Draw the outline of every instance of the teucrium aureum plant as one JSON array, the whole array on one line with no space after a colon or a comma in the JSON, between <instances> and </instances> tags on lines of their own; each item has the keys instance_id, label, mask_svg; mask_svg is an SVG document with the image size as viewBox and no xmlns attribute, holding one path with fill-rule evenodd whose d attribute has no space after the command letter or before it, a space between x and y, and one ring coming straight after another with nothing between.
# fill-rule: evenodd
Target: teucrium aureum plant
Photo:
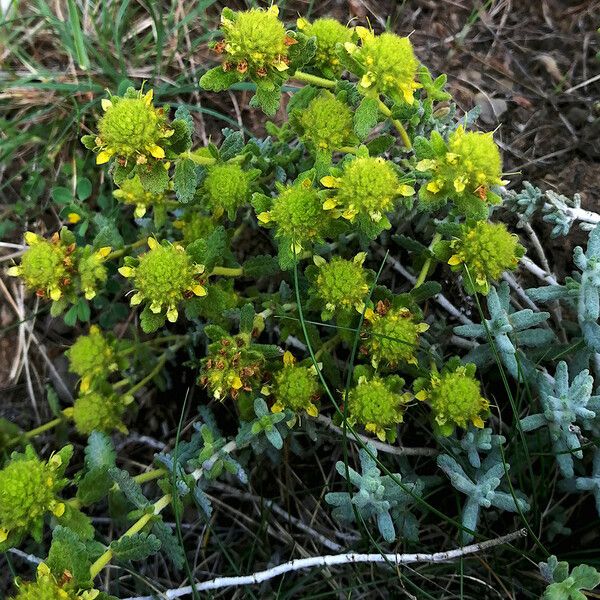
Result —
<instances>
[{"instance_id":1,"label":"teucrium aureum plant","mask_svg":"<svg viewBox=\"0 0 600 600\"><path fill-rule=\"evenodd\" d=\"M245 484L257 461L280 461L302 451L299 438L321 443L316 427L329 417L348 435L369 435L384 452L359 437L361 474L354 469L355 454L338 463L326 499L338 521L362 523L385 542L417 540L419 525L428 524L427 506L440 501L463 541L471 540L489 510L503 530L529 510L527 479L517 464L509 473L507 455L516 451L498 422L521 431L520 443L555 455L564 490L600 495L599 454L592 465L583 432L598 433L600 405L588 367L598 368L600 296L600 227L591 232L587 250L575 249L576 275L565 282L522 291L513 277L526 250L501 207L504 180L501 156L492 134L471 130L451 119L444 75L435 79L417 58L409 38L360 26L347 27L332 19L298 20L296 29L287 29L275 8L222 12L219 37L210 44L219 63L200 78L203 92L220 92L244 81L256 92L249 105L277 118L265 124L269 137L245 139L241 132L225 129L220 143L197 148L192 116L186 108L161 107L149 84L101 99L98 121L81 140L114 182L115 216L104 218L102 230L25 233L26 251L8 271L71 326L88 322L65 353L79 386L73 405L61 407L50 427L72 423L77 435L89 438L81 471L68 470L71 445L40 459L31 446L7 458L0 473L0 548L16 546L31 536L40 541L48 523L55 531L48 558L38 569L36 581L19 581L14 599L92 599L104 596L92 584L109 561L141 560L161 550L179 568L186 555L160 513L170 505L178 510L194 502L208 518L212 510L207 490L213 480L230 474ZM196 369L201 417L185 430L175 450L156 455L156 471L135 477L119 467L109 433L126 434L133 412L150 410L134 402L139 391L169 385L169 363ZM103 545L86 511L116 492L134 524L128 535ZM438 293L449 280L475 299L470 319ZM548 317L528 297L576 317L558 337ZM422 464L388 457L414 441L425 447L415 453L438 458L421 471ZM508 203L521 219L534 213L539 198L528 191ZM525 385L532 401L517 414L498 372L510 391ZM220 403L236 421L221 430L208 406ZM139 484L157 478L164 495L153 502ZM462 509L443 501L450 484L458 492ZM575 570L551 586L582 585ZM7 442L11 447L36 436L18 431ZM118 303L126 315L112 319L111 303ZM423 516L419 521L408 509L415 506ZM407 280L391 273L394 263ZM507 282L521 292L516 301Z\"/></svg>"}]
</instances>

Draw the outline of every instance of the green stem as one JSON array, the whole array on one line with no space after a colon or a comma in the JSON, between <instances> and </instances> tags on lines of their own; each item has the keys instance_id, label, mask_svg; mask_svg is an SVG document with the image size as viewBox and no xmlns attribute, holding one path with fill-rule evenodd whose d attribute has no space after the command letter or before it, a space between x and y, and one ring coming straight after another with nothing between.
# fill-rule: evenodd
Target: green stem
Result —
<instances>
[{"instance_id":1,"label":"green stem","mask_svg":"<svg viewBox=\"0 0 600 600\"><path fill-rule=\"evenodd\" d=\"M325 352L329 352L340 342L341 336L337 334L325 342L323 344L314 354L316 360Z\"/></svg>"},{"instance_id":2,"label":"green stem","mask_svg":"<svg viewBox=\"0 0 600 600\"><path fill-rule=\"evenodd\" d=\"M122 249L114 251L107 255L105 260L117 259L123 256L130 251L145 245L147 242L147 238L145 237L132 244L126 245Z\"/></svg>"},{"instance_id":3,"label":"green stem","mask_svg":"<svg viewBox=\"0 0 600 600\"><path fill-rule=\"evenodd\" d=\"M358 150L357 148L348 146L343 146L338 148L339 151L344 153L351 154L357 154Z\"/></svg>"},{"instance_id":4,"label":"green stem","mask_svg":"<svg viewBox=\"0 0 600 600\"><path fill-rule=\"evenodd\" d=\"M20 441L24 439L29 440L39 435L56 427L63 422L67 416L63 413L63 417L58 417L48 422L26 432L12 439L7 441L7 446L10 447L17 445Z\"/></svg>"},{"instance_id":5,"label":"green stem","mask_svg":"<svg viewBox=\"0 0 600 600\"><path fill-rule=\"evenodd\" d=\"M392 118L392 113L390 109L378 98L378 104L380 112L385 116L390 118L393 125L399 133L403 143L408 150L412 149L412 144L406 130L400 121L397 119Z\"/></svg>"},{"instance_id":6,"label":"green stem","mask_svg":"<svg viewBox=\"0 0 600 600\"><path fill-rule=\"evenodd\" d=\"M215 266L208 277L218 275L229 277L237 277L243 275L243 267L239 267L235 268L227 267Z\"/></svg>"},{"instance_id":7,"label":"green stem","mask_svg":"<svg viewBox=\"0 0 600 600\"><path fill-rule=\"evenodd\" d=\"M141 531L151 519L169 505L172 499L171 495L167 494L159 499L153 506L153 510L152 513L146 514L136 521L119 539L123 539L124 537L133 535ZM105 566L113 559L113 551L109 548L90 566L90 575L92 580L96 577Z\"/></svg>"},{"instance_id":8,"label":"green stem","mask_svg":"<svg viewBox=\"0 0 600 600\"><path fill-rule=\"evenodd\" d=\"M164 475L168 473L163 469L154 469L149 471L145 472L133 477L136 482L140 484L146 483L157 479Z\"/></svg>"},{"instance_id":9,"label":"green stem","mask_svg":"<svg viewBox=\"0 0 600 600\"><path fill-rule=\"evenodd\" d=\"M336 86L336 82L332 80L327 79L310 74L298 70L294 73L293 78L306 83L317 86L331 89Z\"/></svg>"},{"instance_id":10,"label":"green stem","mask_svg":"<svg viewBox=\"0 0 600 600\"><path fill-rule=\"evenodd\" d=\"M421 286L425 281L429 271L431 265L432 259L431 254L426 260L422 267L414 286L415 289ZM433 238L429 248L431 250L433 246L441 240L442 236L438 233L436 233Z\"/></svg>"},{"instance_id":11,"label":"green stem","mask_svg":"<svg viewBox=\"0 0 600 600\"><path fill-rule=\"evenodd\" d=\"M163 354L155 366L150 373L143 378L129 390L128 389L127 395L133 395L143 387L147 383L153 379L162 369L167 359L166 354Z\"/></svg>"}]
</instances>

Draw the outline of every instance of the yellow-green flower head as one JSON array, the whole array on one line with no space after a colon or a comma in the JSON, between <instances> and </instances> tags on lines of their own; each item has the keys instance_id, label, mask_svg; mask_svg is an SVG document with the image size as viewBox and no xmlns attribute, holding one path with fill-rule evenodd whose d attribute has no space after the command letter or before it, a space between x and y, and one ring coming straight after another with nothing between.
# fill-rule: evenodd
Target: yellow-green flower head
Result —
<instances>
[{"instance_id":1,"label":"yellow-green flower head","mask_svg":"<svg viewBox=\"0 0 600 600\"><path fill-rule=\"evenodd\" d=\"M168 204L169 198L166 193L155 194L144 190L139 176L136 175L132 178L126 179L121 183L119 188L112 193L114 197L125 204L135 205L134 216L141 219L146 213L148 209L154 206Z\"/></svg>"},{"instance_id":2,"label":"yellow-green flower head","mask_svg":"<svg viewBox=\"0 0 600 600\"><path fill-rule=\"evenodd\" d=\"M118 368L117 359L114 346L102 333L98 326L92 324L88 335L79 336L70 348L65 353L69 361L69 370L81 377L80 391L84 393L89 391L92 381L97 378L105 381L107 373L114 371Z\"/></svg>"},{"instance_id":3,"label":"yellow-green flower head","mask_svg":"<svg viewBox=\"0 0 600 600\"><path fill-rule=\"evenodd\" d=\"M421 160L416 167L418 171L431 173L431 177L425 188L432 197L459 199L463 196L476 198L485 203L496 203L500 200L490 192L490 187L504 184L502 177L502 160L498 147L493 139L493 133L473 132L466 132L463 126L459 126L450 136L445 152L437 153L435 158ZM432 134L432 143L443 144L439 135Z\"/></svg>"},{"instance_id":4,"label":"yellow-green flower head","mask_svg":"<svg viewBox=\"0 0 600 600\"><path fill-rule=\"evenodd\" d=\"M124 97L115 96L102 100L102 107L105 112L98 124L98 134L95 140L97 153L96 164L103 164L107 162L114 156L124 162L133 161L138 164L144 164L150 159L165 159L165 152L166 140L173 134L173 130L169 128L164 110L153 106L153 90L148 91L145 95L141 90L136 92L130 88Z\"/></svg>"},{"instance_id":5,"label":"yellow-green flower head","mask_svg":"<svg viewBox=\"0 0 600 600\"><path fill-rule=\"evenodd\" d=\"M336 311L351 311L355 310L361 313L364 309L364 300L369 291L368 272L362 267L367 254L363 252L358 254L351 260L344 259L339 256L334 256L328 263L320 256L314 255L313 260L317 268L316 275L312 276L313 281L309 292L311 296L317 299L323 307L321 315L323 320L329 320L335 315Z\"/></svg>"},{"instance_id":6,"label":"yellow-green flower head","mask_svg":"<svg viewBox=\"0 0 600 600\"><path fill-rule=\"evenodd\" d=\"M285 352L283 359L284 365L283 369L274 375L273 394L275 401L271 408L272 412L277 413L287 409L295 413L305 412L315 418L318 414L317 403L321 394L321 387L318 381L318 374L313 364L309 367L297 365L294 356L289 352Z\"/></svg>"},{"instance_id":7,"label":"yellow-green flower head","mask_svg":"<svg viewBox=\"0 0 600 600\"><path fill-rule=\"evenodd\" d=\"M195 264L182 246L165 242L161 244L153 238L148 238L148 245L150 250L139 258L138 266L123 266L119 270L122 276L133 278L133 283L136 290L130 301L131 306L139 305L143 301L148 303L151 311L156 314L166 310L166 317L171 322L175 322L178 317L178 305L185 299L193 295L200 296L206 296L206 290L202 283L201 275L204 271L204 266Z\"/></svg>"},{"instance_id":8,"label":"yellow-green flower head","mask_svg":"<svg viewBox=\"0 0 600 600\"><path fill-rule=\"evenodd\" d=\"M262 379L265 359L261 353L250 349L250 335L240 334L236 336L228 336L214 342L209 345L207 357L201 361L201 374L198 381L200 385L207 387L212 396L219 400L223 401L229 396L235 400L242 392L250 392L258 387Z\"/></svg>"},{"instance_id":9,"label":"yellow-green flower head","mask_svg":"<svg viewBox=\"0 0 600 600\"><path fill-rule=\"evenodd\" d=\"M395 425L402 422L405 408L412 398L410 393L401 391L405 381L397 376L382 377L378 376L367 377L363 375L359 377L357 385L351 389L348 395L348 417L351 424L358 423L363 425L367 431L374 433L382 442L387 438L391 440L395 439Z\"/></svg>"},{"instance_id":10,"label":"yellow-green flower head","mask_svg":"<svg viewBox=\"0 0 600 600\"><path fill-rule=\"evenodd\" d=\"M418 379L415 383L416 399L428 402L432 411L435 426L441 435L448 436L453 432L456 426L467 429L470 423L479 428L484 428L484 419L489 415L489 402L481 396L480 383L474 376L477 368L471 363L464 365L453 362L443 369L441 373L433 372L427 382Z\"/></svg>"},{"instance_id":11,"label":"yellow-green flower head","mask_svg":"<svg viewBox=\"0 0 600 600\"><path fill-rule=\"evenodd\" d=\"M475 291L485 294L489 293L489 280L498 280L505 271L515 269L525 252L525 248L520 244L518 236L509 232L503 223L492 223L485 221L478 221L473 224L465 224L461 226L461 235L449 243L452 254L447 263L455 269L465 269L465 282L468 288L473 287Z\"/></svg>"},{"instance_id":12,"label":"yellow-green flower head","mask_svg":"<svg viewBox=\"0 0 600 600\"><path fill-rule=\"evenodd\" d=\"M79 278L79 284L87 300L93 299L96 295L98 289L102 288L107 279L107 271L104 262L111 250L111 247L103 247L98 250L93 250L91 246L87 246L78 250L77 257L77 266Z\"/></svg>"},{"instance_id":13,"label":"yellow-green flower head","mask_svg":"<svg viewBox=\"0 0 600 600\"><path fill-rule=\"evenodd\" d=\"M246 11L234 12L230 10L224 11L221 18L221 28L223 35L223 40L217 43L213 48L224 55L223 70L235 69L241 74L247 73L254 78L263 78L273 71L282 72L288 70L288 46L291 40L287 35L284 25L278 18L278 6L272 6L267 9L253 8Z\"/></svg>"},{"instance_id":14,"label":"yellow-green flower head","mask_svg":"<svg viewBox=\"0 0 600 600\"><path fill-rule=\"evenodd\" d=\"M207 238L215 229L215 223L212 217L203 214L195 210L190 210L184 214L183 218L174 222L174 226L181 231L183 238L182 242L185 247L195 241L202 238Z\"/></svg>"},{"instance_id":15,"label":"yellow-green flower head","mask_svg":"<svg viewBox=\"0 0 600 600\"><path fill-rule=\"evenodd\" d=\"M401 37L388 31L377 36L371 31L363 27L356 27L356 31L361 40L360 47L346 42L345 47L352 57L360 63L364 70L358 85L358 89L367 95L377 96L384 93L395 102L404 102L411 105L414 101L414 90L422 86L415 81L418 65L410 40L406 37Z\"/></svg>"},{"instance_id":16,"label":"yellow-green flower head","mask_svg":"<svg viewBox=\"0 0 600 600\"><path fill-rule=\"evenodd\" d=\"M389 308L379 303L375 311L369 308L365 313L365 318L369 324L369 329L363 347L363 351L370 356L372 365L376 368L381 365L394 368L400 363L417 364L416 354L418 350L420 335L429 329L428 325L419 321L407 308Z\"/></svg>"},{"instance_id":17,"label":"yellow-green flower head","mask_svg":"<svg viewBox=\"0 0 600 600\"><path fill-rule=\"evenodd\" d=\"M57 302L71 286L73 280L74 262L72 255L75 249L74 244L65 244L57 233L48 240L28 231L24 237L29 247L22 256L20 265L12 267L7 271L10 276L19 276L28 288L35 291L39 297L47 297Z\"/></svg>"},{"instance_id":18,"label":"yellow-green flower head","mask_svg":"<svg viewBox=\"0 0 600 600\"><path fill-rule=\"evenodd\" d=\"M25 582L17 580L16 584L17 588L17 595L9 597L9 600L95 600L101 593L97 590L75 590L71 582L72 577L67 572L58 580L51 572L49 568L45 563L40 563L37 568L37 577L35 582Z\"/></svg>"},{"instance_id":19,"label":"yellow-green flower head","mask_svg":"<svg viewBox=\"0 0 600 600\"><path fill-rule=\"evenodd\" d=\"M336 193L325 201L323 208L327 210L339 210L344 218L352 222L357 216L371 220L377 223L385 219L385 213L390 212L394 207L394 202L398 196L411 196L414 192L413 187L402 185L392 163L380 157L360 157L346 163L341 177L326 176L320 180L323 185L330 188L335 188Z\"/></svg>"},{"instance_id":20,"label":"yellow-green flower head","mask_svg":"<svg viewBox=\"0 0 600 600\"><path fill-rule=\"evenodd\" d=\"M312 24L303 18L298 18L297 23L298 29L307 36L316 38L316 52L311 62L311 64L325 75L329 77L337 78L341 75L343 68L337 52L338 43L342 45L352 40L353 32L353 28L348 28L335 19L331 18L322 18L315 20Z\"/></svg>"},{"instance_id":21,"label":"yellow-green flower head","mask_svg":"<svg viewBox=\"0 0 600 600\"><path fill-rule=\"evenodd\" d=\"M308 147L317 150L333 151L351 143L356 139L353 130L353 114L348 104L337 98L329 91L323 91L309 103L307 107L298 113L298 123L302 131L300 138Z\"/></svg>"},{"instance_id":22,"label":"yellow-green flower head","mask_svg":"<svg viewBox=\"0 0 600 600\"><path fill-rule=\"evenodd\" d=\"M238 209L249 202L251 194L251 184L258 171L246 171L236 163L223 163L209 166L202 188L207 206L218 219L225 211L229 218L233 220Z\"/></svg>"},{"instance_id":23,"label":"yellow-green flower head","mask_svg":"<svg viewBox=\"0 0 600 600\"><path fill-rule=\"evenodd\" d=\"M72 415L76 430L83 435L88 435L95 431L110 433L116 430L126 433L127 429L123 423L123 418L127 405L131 403L131 397L121 397L111 391L110 386L100 390L94 389L87 393L79 396L75 401L73 406Z\"/></svg>"},{"instance_id":24,"label":"yellow-green flower head","mask_svg":"<svg viewBox=\"0 0 600 600\"><path fill-rule=\"evenodd\" d=\"M39 459L32 448L28 447L24 454L13 453L10 461L0 472L0 544L5 542L10 545L14 540L17 544L26 534L32 534L36 540L41 538L43 519L49 513L59 517L65 512L65 505L58 495L68 482L64 477L64 472L72 452L72 446L67 446L58 453L52 455L47 462Z\"/></svg>"},{"instance_id":25,"label":"yellow-green flower head","mask_svg":"<svg viewBox=\"0 0 600 600\"><path fill-rule=\"evenodd\" d=\"M289 242L293 253L298 254L305 248L316 242L322 241L330 223L327 213L323 209L323 202L318 192L312 185L310 179L305 179L300 182L286 188L273 200L271 210L259 213L257 217L259 222L264 225L274 225L276 229L275 236Z\"/></svg>"}]
</instances>

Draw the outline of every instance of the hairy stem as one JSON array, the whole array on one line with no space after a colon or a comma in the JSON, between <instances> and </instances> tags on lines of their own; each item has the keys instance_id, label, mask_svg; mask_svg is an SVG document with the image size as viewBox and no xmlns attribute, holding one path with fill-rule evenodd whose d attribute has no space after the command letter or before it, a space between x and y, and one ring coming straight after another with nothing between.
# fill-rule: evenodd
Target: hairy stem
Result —
<instances>
[{"instance_id":1,"label":"hairy stem","mask_svg":"<svg viewBox=\"0 0 600 600\"><path fill-rule=\"evenodd\" d=\"M229 267L215 266L209 275L209 277L218 275L228 277L237 277L242 276L244 272L242 267Z\"/></svg>"},{"instance_id":2,"label":"hairy stem","mask_svg":"<svg viewBox=\"0 0 600 600\"><path fill-rule=\"evenodd\" d=\"M107 255L105 260L117 259L123 256L130 251L137 248L144 246L147 242L147 238L143 236L143 238L131 244L127 245L120 249L112 252Z\"/></svg>"}]
</instances>

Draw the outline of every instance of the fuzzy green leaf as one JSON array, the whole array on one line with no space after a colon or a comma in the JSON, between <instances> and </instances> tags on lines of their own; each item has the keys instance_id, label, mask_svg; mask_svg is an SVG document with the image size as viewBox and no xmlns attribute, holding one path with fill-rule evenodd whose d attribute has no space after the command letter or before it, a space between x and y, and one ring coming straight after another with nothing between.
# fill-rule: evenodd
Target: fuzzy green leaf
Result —
<instances>
[{"instance_id":1,"label":"fuzzy green leaf","mask_svg":"<svg viewBox=\"0 0 600 600\"><path fill-rule=\"evenodd\" d=\"M267 255L258 255L247 260L243 265L244 271L244 275L250 278L256 279L256 278L276 275L280 271L278 262L274 257Z\"/></svg>"},{"instance_id":2,"label":"fuzzy green leaf","mask_svg":"<svg viewBox=\"0 0 600 600\"><path fill-rule=\"evenodd\" d=\"M354 117L354 130L358 137L362 139L366 137L375 126L377 124L379 116L379 110L377 100L365 96L356 110Z\"/></svg>"},{"instance_id":3,"label":"fuzzy green leaf","mask_svg":"<svg viewBox=\"0 0 600 600\"><path fill-rule=\"evenodd\" d=\"M153 333L165 325L166 318L163 313L153 313L147 305L143 310L140 315L140 321L141 327L144 333Z\"/></svg>"},{"instance_id":4,"label":"fuzzy green leaf","mask_svg":"<svg viewBox=\"0 0 600 600\"><path fill-rule=\"evenodd\" d=\"M236 70L224 71L222 67L218 66L209 70L200 78L199 85L205 90L216 92L222 91L227 89L235 83L239 81L239 76Z\"/></svg>"},{"instance_id":5,"label":"fuzzy green leaf","mask_svg":"<svg viewBox=\"0 0 600 600\"><path fill-rule=\"evenodd\" d=\"M114 467L109 470L109 474L113 480L118 486L128 500L138 509L145 509L152 505L150 502L143 494L140 485L125 471Z\"/></svg>"},{"instance_id":6,"label":"fuzzy green leaf","mask_svg":"<svg viewBox=\"0 0 600 600\"><path fill-rule=\"evenodd\" d=\"M128 535L114 541L109 545L116 559L123 561L142 560L157 553L161 547L161 542L153 533L138 533L133 535Z\"/></svg>"},{"instance_id":7,"label":"fuzzy green leaf","mask_svg":"<svg viewBox=\"0 0 600 600\"><path fill-rule=\"evenodd\" d=\"M266 115L271 116L275 115L280 105L281 99L281 90L279 86L276 86L272 89L258 86L256 92L249 104L252 107L257 108L261 108Z\"/></svg>"},{"instance_id":8,"label":"fuzzy green leaf","mask_svg":"<svg viewBox=\"0 0 600 600\"><path fill-rule=\"evenodd\" d=\"M66 570L72 575L75 588L80 587L87 587L90 582L90 570L91 562L86 546L78 537L75 532L59 525L53 530L52 542L48 556L45 562L51 570L55 576L62 576Z\"/></svg>"},{"instance_id":9,"label":"fuzzy green leaf","mask_svg":"<svg viewBox=\"0 0 600 600\"><path fill-rule=\"evenodd\" d=\"M163 521L159 520L153 523L152 533L157 537L161 544L161 550L165 555L173 564L176 568L181 569L185 561L185 555L178 540L173 533L172 528Z\"/></svg>"},{"instance_id":10,"label":"fuzzy green leaf","mask_svg":"<svg viewBox=\"0 0 600 600\"><path fill-rule=\"evenodd\" d=\"M90 518L78 509L67 503L65 505L65 512L57 520L61 526L65 527L74 532L81 540L90 540L94 538L95 531Z\"/></svg>"},{"instance_id":11,"label":"fuzzy green leaf","mask_svg":"<svg viewBox=\"0 0 600 600\"><path fill-rule=\"evenodd\" d=\"M196 190L198 179L196 165L191 159L184 158L177 161L175 168L173 180L174 188L177 198L181 203L189 203L193 198Z\"/></svg>"},{"instance_id":12,"label":"fuzzy green leaf","mask_svg":"<svg viewBox=\"0 0 600 600\"><path fill-rule=\"evenodd\" d=\"M138 165L136 171L139 176L141 182L144 190L153 194L161 194L167 187L169 183L169 175L167 169L164 168L164 164L158 161L155 161L148 165Z\"/></svg>"}]
</instances>

